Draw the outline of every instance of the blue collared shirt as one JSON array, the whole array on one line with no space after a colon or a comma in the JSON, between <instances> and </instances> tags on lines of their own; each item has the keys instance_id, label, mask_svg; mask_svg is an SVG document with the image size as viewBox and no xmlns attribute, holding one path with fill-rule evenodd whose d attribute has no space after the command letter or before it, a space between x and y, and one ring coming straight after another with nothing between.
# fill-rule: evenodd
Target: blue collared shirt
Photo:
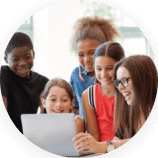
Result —
<instances>
[{"instance_id":1,"label":"blue collared shirt","mask_svg":"<svg viewBox=\"0 0 158 158\"><path fill-rule=\"evenodd\" d=\"M94 81L92 77L91 73L87 72L86 71L82 66L81 69L81 73L82 77L85 81L85 82L80 79L79 74L79 67L78 67L74 69L71 75L70 82L71 85L73 89L75 98L75 102L74 107L79 107L79 115L83 117L85 120L85 116L82 102L82 93L90 86L94 84Z\"/></svg>"}]
</instances>

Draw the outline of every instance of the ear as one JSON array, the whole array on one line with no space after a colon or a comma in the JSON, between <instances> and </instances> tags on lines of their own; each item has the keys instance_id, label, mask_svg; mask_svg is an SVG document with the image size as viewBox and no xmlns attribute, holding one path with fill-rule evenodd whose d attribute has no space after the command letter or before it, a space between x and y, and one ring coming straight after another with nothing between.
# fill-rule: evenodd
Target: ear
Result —
<instances>
[{"instance_id":1,"label":"ear","mask_svg":"<svg viewBox=\"0 0 158 158\"><path fill-rule=\"evenodd\" d=\"M71 108L72 108L75 102L74 98L71 103Z\"/></svg>"},{"instance_id":2,"label":"ear","mask_svg":"<svg viewBox=\"0 0 158 158\"><path fill-rule=\"evenodd\" d=\"M35 53L33 49L33 59L35 59Z\"/></svg>"},{"instance_id":3,"label":"ear","mask_svg":"<svg viewBox=\"0 0 158 158\"><path fill-rule=\"evenodd\" d=\"M43 108L46 108L45 101L45 99L43 98L41 98L41 101Z\"/></svg>"},{"instance_id":4,"label":"ear","mask_svg":"<svg viewBox=\"0 0 158 158\"><path fill-rule=\"evenodd\" d=\"M8 62L8 60L6 56L5 55L4 59L7 64Z\"/></svg>"}]
</instances>

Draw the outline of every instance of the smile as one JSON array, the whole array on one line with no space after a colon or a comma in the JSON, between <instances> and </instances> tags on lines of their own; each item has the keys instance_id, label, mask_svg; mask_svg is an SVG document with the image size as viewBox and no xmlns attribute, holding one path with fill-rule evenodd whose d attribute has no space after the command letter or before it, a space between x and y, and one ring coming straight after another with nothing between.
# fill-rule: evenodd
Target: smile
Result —
<instances>
[{"instance_id":1,"label":"smile","mask_svg":"<svg viewBox=\"0 0 158 158\"><path fill-rule=\"evenodd\" d=\"M93 64L85 64L86 67L93 67Z\"/></svg>"},{"instance_id":2,"label":"smile","mask_svg":"<svg viewBox=\"0 0 158 158\"><path fill-rule=\"evenodd\" d=\"M27 72L29 69L30 68L24 68L22 69L17 69L18 72L23 73Z\"/></svg>"},{"instance_id":3,"label":"smile","mask_svg":"<svg viewBox=\"0 0 158 158\"><path fill-rule=\"evenodd\" d=\"M106 81L107 81L113 78L111 78L111 77L107 79L106 78L101 80Z\"/></svg>"},{"instance_id":4,"label":"smile","mask_svg":"<svg viewBox=\"0 0 158 158\"><path fill-rule=\"evenodd\" d=\"M123 94L123 95L125 98L125 100L128 100L130 95L132 94L130 93L126 93L128 94Z\"/></svg>"},{"instance_id":5,"label":"smile","mask_svg":"<svg viewBox=\"0 0 158 158\"><path fill-rule=\"evenodd\" d=\"M65 110L57 111L53 110L54 113L63 113L64 111Z\"/></svg>"}]
</instances>

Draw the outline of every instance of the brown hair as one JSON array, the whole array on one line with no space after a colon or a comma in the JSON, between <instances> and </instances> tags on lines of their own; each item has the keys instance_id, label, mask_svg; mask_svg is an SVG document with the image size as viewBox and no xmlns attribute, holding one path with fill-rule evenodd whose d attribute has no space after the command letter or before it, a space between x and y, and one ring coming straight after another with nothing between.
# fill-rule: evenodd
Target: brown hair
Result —
<instances>
[{"instance_id":1,"label":"brown hair","mask_svg":"<svg viewBox=\"0 0 158 158\"><path fill-rule=\"evenodd\" d=\"M94 60L95 62L95 58L99 56L107 56L113 59L117 62L124 58L125 56L124 50L123 48L119 43L115 42L106 42L102 44L96 49L94 56ZM96 83L100 82L95 78L97 77L94 77L94 78Z\"/></svg>"},{"instance_id":2,"label":"brown hair","mask_svg":"<svg viewBox=\"0 0 158 158\"><path fill-rule=\"evenodd\" d=\"M134 129L135 132L138 127L138 123L140 122L140 113L142 112L146 120L150 113L152 109L155 99L157 92L157 70L155 65L151 58L147 56L143 55L134 55L127 58L126 58L119 62L115 65L115 72L114 79L118 78L117 77L116 74L119 67L122 66L126 68L129 72L130 73L133 85L134 93L134 106L128 105L123 96L116 87L115 90L115 108L114 113L115 119L114 119L117 126L117 131L118 129L120 133L121 131L121 126L123 127L124 131L123 135L124 139L132 137L132 133Z\"/></svg>"},{"instance_id":3,"label":"brown hair","mask_svg":"<svg viewBox=\"0 0 158 158\"><path fill-rule=\"evenodd\" d=\"M44 89L40 96L40 98L42 98L46 99L47 95L48 97L49 92L52 87L57 86L61 88L65 89L69 96L71 100L71 102L74 98L73 94L73 90L71 86L66 80L59 78L55 78L53 79L48 81L47 84L46 84Z\"/></svg>"},{"instance_id":4,"label":"brown hair","mask_svg":"<svg viewBox=\"0 0 158 158\"><path fill-rule=\"evenodd\" d=\"M78 20L77 21L75 24L73 28L74 30L74 32L70 42L71 44L71 50L75 52L76 52L77 49L76 48L78 42L81 41L89 39L91 40L95 40L100 44L101 44L107 41L114 41L115 38L120 36L121 35L119 31L115 26L113 23L113 20L107 20L103 18L100 18L96 16L92 17L84 17Z\"/></svg>"}]
</instances>

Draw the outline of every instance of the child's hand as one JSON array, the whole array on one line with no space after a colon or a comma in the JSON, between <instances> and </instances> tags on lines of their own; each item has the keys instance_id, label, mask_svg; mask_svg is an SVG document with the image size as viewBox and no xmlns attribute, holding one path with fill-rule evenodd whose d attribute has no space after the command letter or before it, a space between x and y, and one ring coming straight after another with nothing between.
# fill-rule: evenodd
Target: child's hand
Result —
<instances>
[{"instance_id":1,"label":"child's hand","mask_svg":"<svg viewBox=\"0 0 158 158\"><path fill-rule=\"evenodd\" d=\"M94 153L106 153L108 144L107 142L99 142L94 139L90 134L82 133L80 133L76 135L73 139L73 141L77 140L74 146L76 147L74 148L78 151L81 151L89 149L90 150Z\"/></svg>"}]
</instances>

